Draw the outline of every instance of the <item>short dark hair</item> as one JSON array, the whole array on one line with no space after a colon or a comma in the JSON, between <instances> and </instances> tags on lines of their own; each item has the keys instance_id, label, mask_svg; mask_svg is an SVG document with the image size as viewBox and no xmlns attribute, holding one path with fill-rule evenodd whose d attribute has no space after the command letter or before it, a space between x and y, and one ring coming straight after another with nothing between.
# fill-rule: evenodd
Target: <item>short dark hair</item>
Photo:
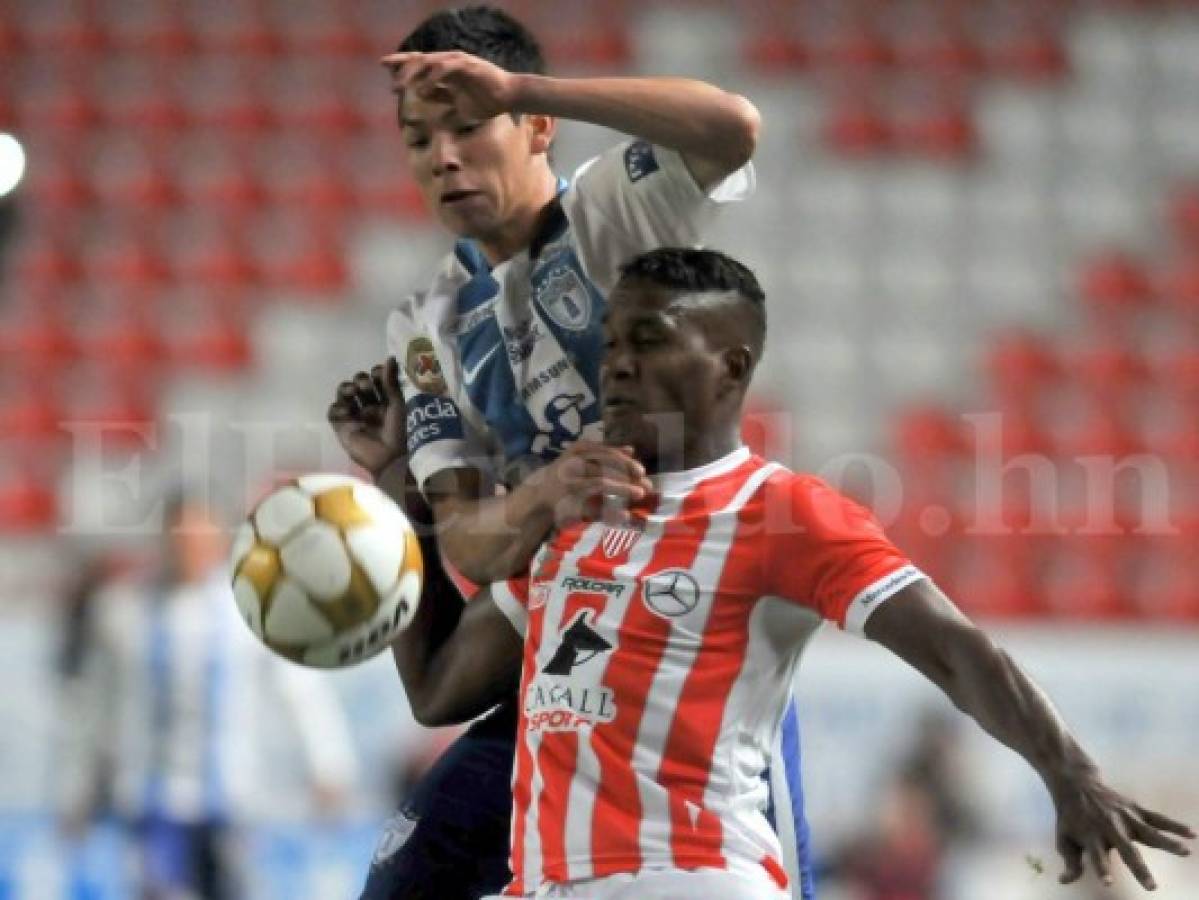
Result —
<instances>
[{"instance_id":1,"label":"short dark hair","mask_svg":"<svg viewBox=\"0 0 1199 900\"><path fill-rule=\"evenodd\" d=\"M760 357L764 346L766 329L766 315L765 294L753 272L745 265L720 251L704 248L662 247L643 253L626 262L621 268L620 280L641 280L681 293L734 292L741 298L749 314L750 337L753 342L756 355Z\"/></svg>"},{"instance_id":2,"label":"short dark hair","mask_svg":"<svg viewBox=\"0 0 1199 900\"><path fill-rule=\"evenodd\" d=\"M525 26L507 12L492 6L477 5L439 11L422 21L398 46L398 52L423 52L462 51L482 58L510 72L536 74L546 74L546 63L540 43Z\"/></svg>"}]
</instances>

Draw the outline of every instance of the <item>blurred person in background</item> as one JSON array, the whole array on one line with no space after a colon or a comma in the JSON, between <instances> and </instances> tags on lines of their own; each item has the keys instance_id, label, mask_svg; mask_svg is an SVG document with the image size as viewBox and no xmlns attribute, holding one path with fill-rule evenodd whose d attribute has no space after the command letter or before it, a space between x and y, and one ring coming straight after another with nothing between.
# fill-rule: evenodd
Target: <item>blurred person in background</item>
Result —
<instances>
[{"instance_id":1,"label":"blurred person in background","mask_svg":"<svg viewBox=\"0 0 1199 900\"><path fill-rule=\"evenodd\" d=\"M267 705L281 700L292 718L307 758L315 808L324 815L338 810L356 779L357 763L341 708L325 679L267 654L239 620L227 573L227 532L203 501L181 491L167 500L162 547L155 572L143 579L97 580L90 594L82 586L70 606L63 703L64 751L59 779L61 828L69 837L81 836L97 812L97 799L104 796L139 844L141 895L146 898L227 898L239 896L236 828L262 809L260 795L267 762L260 746Z\"/></svg>"},{"instance_id":2,"label":"blurred person in background","mask_svg":"<svg viewBox=\"0 0 1199 900\"><path fill-rule=\"evenodd\" d=\"M604 304L625 259L662 245L697 244L723 207L752 194L759 116L747 99L694 79L656 77L550 78L537 40L523 25L498 9L482 6L434 13L382 61L390 69L406 163L429 209L457 240L425 291L402 301L387 322L389 363L341 384L328 416L349 456L397 499L432 511L442 555L467 578L481 583L519 574L555 523L578 515L603 494L637 498L650 489L642 468L623 448L602 446L598 378ZM450 749L387 827L364 892L366 900L400 897L473 898L499 890L506 883L511 771L516 710L510 694ZM795 896L808 896L807 831L799 785L797 714L790 709L782 735L788 749L769 776ZM579 167L571 182L557 176L549 159L559 118L598 125L632 137ZM364 423L357 413L387 408L381 418ZM396 404L381 403L398 380Z\"/></svg>"}]
</instances>

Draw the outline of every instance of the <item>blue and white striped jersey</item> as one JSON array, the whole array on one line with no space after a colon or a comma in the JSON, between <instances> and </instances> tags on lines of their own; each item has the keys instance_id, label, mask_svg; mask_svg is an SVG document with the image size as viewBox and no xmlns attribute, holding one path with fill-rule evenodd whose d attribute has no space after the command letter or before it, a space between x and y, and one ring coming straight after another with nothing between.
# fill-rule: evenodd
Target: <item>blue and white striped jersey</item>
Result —
<instances>
[{"instance_id":1,"label":"blue and white striped jersey","mask_svg":"<svg viewBox=\"0 0 1199 900\"><path fill-rule=\"evenodd\" d=\"M532 246L492 268L474 242L461 239L443 262L427 291L407 298L388 318L388 349L401 365L411 467L419 483L446 468L473 467L504 483L514 484L530 469L552 459L580 438L600 440L599 367L602 348L601 321L606 296L617 280L620 265L639 253L663 246L690 246L700 243L705 228L723 204L749 196L755 183L752 166L746 166L706 193L698 187L678 152L631 140L582 165L569 185L565 183Z\"/></svg>"}]
</instances>

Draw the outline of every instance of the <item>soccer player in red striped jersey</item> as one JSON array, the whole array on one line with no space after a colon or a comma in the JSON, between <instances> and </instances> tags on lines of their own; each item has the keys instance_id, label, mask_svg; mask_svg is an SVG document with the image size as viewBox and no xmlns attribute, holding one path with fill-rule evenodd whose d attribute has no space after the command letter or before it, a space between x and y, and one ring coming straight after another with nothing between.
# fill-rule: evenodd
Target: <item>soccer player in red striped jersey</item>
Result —
<instances>
[{"instance_id":1,"label":"soccer player in red striped jersey","mask_svg":"<svg viewBox=\"0 0 1199 900\"><path fill-rule=\"evenodd\" d=\"M438 628L439 599L454 596L434 564L418 618L395 646L397 664L413 705L441 720L468 717L519 660L522 667L511 862L514 878L503 896L547 895L605 900L786 898L778 840L766 820L762 778L803 644L823 619L878 642L923 673L993 736L1023 756L1043 778L1057 809L1057 847L1065 862L1064 883L1080 878L1085 861L1108 882L1113 848L1145 888L1156 887L1136 843L1186 855L1191 829L1112 791L1039 688L890 543L871 514L818 480L752 456L739 442L742 402L765 339L764 295L749 269L712 250L663 249L629 262L608 304L602 386L605 441L633 447L655 483L653 493L622 512L564 525L540 548L527 579L493 585L464 611L450 634Z\"/></svg>"}]
</instances>

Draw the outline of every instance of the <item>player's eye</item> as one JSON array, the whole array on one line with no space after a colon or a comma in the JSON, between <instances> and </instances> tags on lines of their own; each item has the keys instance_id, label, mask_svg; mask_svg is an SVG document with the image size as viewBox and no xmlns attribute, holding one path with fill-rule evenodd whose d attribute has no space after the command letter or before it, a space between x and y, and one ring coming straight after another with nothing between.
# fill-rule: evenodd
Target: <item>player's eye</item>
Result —
<instances>
[{"instance_id":1,"label":"player's eye","mask_svg":"<svg viewBox=\"0 0 1199 900\"><path fill-rule=\"evenodd\" d=\"M406 143L410 149L422 149L429 146L429 139L426 137L417 137L409 139Z\"/></svg>"},{"instance_id":2,"label":"player's eye","mask_svg":"<svg viewBox=\"0 0 1199 900\"><path fill-rule=\"evenodd\" d=\"M471 123L467 124L461 125L455 130L458 135L468 135L474 133L479 127L479 123Z\"/></svg>"}]
</instances>

